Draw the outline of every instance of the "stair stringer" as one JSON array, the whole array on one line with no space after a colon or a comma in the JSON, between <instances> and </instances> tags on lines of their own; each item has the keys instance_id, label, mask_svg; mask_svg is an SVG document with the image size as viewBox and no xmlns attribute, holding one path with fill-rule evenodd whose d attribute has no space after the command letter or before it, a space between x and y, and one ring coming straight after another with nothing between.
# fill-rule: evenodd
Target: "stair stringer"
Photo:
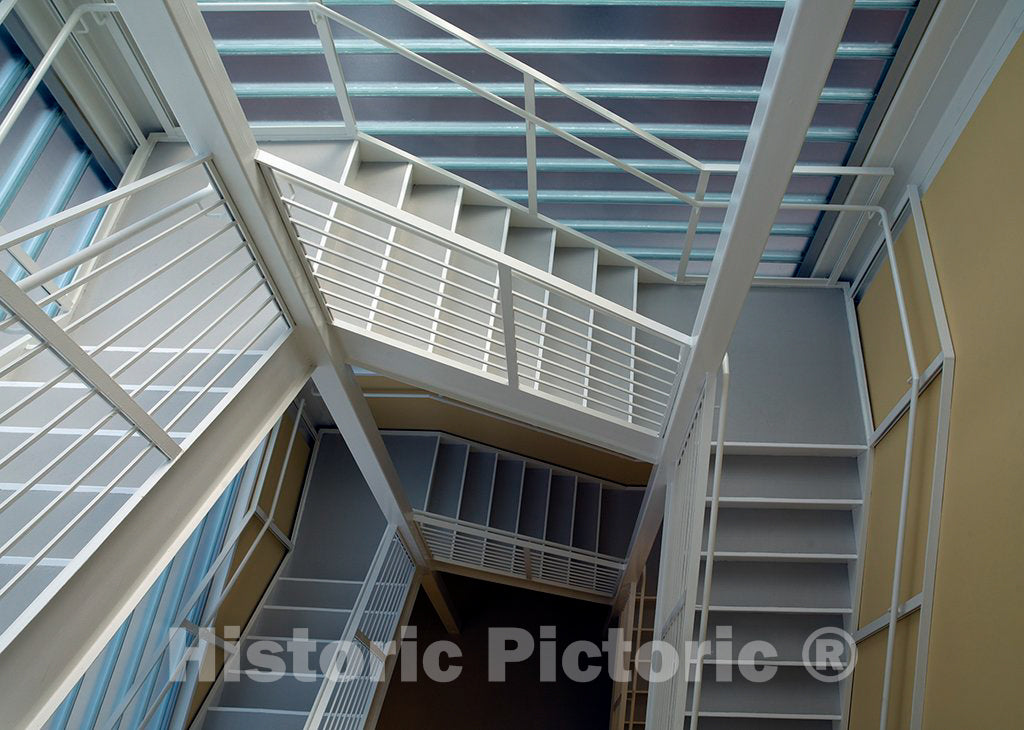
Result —
<instances>
[{"instance_id":1,"label":"stair stringer","mask_svg":"<svg viewBox=\"0 0 1024 730\"><path fill-rule=\"evenodd\" d=\"M648 462L657 459L664 424L674 402L676 381L691 338L636 311L636 288L645 283L671 283L663 273L453 175L373 139L361 137L350 153L361 164L397 163L411 167L411 200L416 190L455 185L454 214L405 210L406 203L386 203L351 187L354 164L346 165L346 179L340 183L262 151L257 156L292 233L294 246L307 262L307 272L320 293L325 312L337 326L331 330L352 364L488 411ZM336 264L324 273L323 238L311 257L309 226L296 221L295 187L322 208L325 201L346 200L343 210L365 219L368 212L424 233L405 237L404 264L420 256L428 276L379 258L386 297L372 302L344 295L345 268ZM490 262L491 268L472 283L491 288L478 326L452 301L461 328L440 316L441 307L464 282L446 284L455 274L444 268L450 254L425 260L440 238L456 249ZM499 249L515 232L538 229L552 232L552 252L593 251L594 275L573 282ZM472 240L457 230L462 206L491 207L507 211L498 243ZM629 270L634 294L616 297L627 306L597 293L598 281L608 269ZM352 263L350 241L335 237L328 247L336 247L340 263ZM477 353L483 367L462 357L463 348L487 340ZM315 221L323 218L310 204L300 212ZM515 317L514 334L504 333L505 316ZM509 282L499 283L501 267L510 267ZM510 343L517 349L517 360L507 361ZM326 228L346 229L344 222L336 220ZM330 216L344 217L332 203ZM349 226L354 241L363 235ZM412 333L429 346L417 345Z\"/></svg>"}]
</instances>

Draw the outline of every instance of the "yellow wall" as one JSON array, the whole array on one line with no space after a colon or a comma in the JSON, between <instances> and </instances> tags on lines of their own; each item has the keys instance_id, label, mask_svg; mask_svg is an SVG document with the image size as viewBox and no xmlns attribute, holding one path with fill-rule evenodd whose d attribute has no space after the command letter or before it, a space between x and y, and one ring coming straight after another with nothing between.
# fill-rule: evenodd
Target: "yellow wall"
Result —
<instances>
[{"instance_id":1,"label":"yellow wall","mask_svg":"<svg viewBox=\"0 0 1024 730\"><path fill-rule=\"evenodd\" d=\"M225 637L225 627L245 627L286 554L286 548L268 529L262 536L234 585L224 598L214 621L214 630L217 635L232 640L237 638L237 634ZM312 450L300 431L296 435L280 491L273 522L285 534L291 536ZM277 438L270 452L263 486L258 503L265 513L269 512L286 454L293 423L291 416L286 413L282 418ZM228 576L232 575L259 535L264 523L260 517L254 514L243 530L232 558ZM224 651L211 647L204 656L202 676L216 676L224 662ZM190 718L194 718L213 683L199 680L193 695L190 710ZM211 672L209 665L216 667Z\"/></svg>"},{"instance_id":2,"label":"yellow wall","mask_svg":"<svg viewBox=\"0 0 1024 730\"><path fill-rule=\"evenodd\" d=\"M1024 633L1019 622L1024 593L1024 551L1018 543L1024 511L1024 450L1020 445L1024 407L1017 371L1024 358L1024 297L1020 292L1024 261L1024 200L1016 180L1024 166L1024 42L1019 43L1007 59L922 201L956 354L956 368L925 696L924 728L1019 728L1021 713L1016 668L1024 651ZM874 415L877 424L906 387L905 355L899 339L889 272L881 272L858 308ZM898 481L901 464L888 440L902 443L906 426L894 428L879 447L874 471L865 566L862 624L873 619L882 603L880 586L892 580L891 566L893 521L879 511L892 509L892 485ZM884 631L861 644L861 662L854 678L852 727L877 726L879 681L878 646L884 654ZM930 460L915 453L915 476L905 564L904 598L919 590L923 555L925 496ZM935 348L934 332L918 333L927 311L920 274L902 260L916 248L904 239L914 235L911 224L897 246L914 322L915 346L923 369ZM906 712L913 656L898 661L893 712ZM935 385L922 400L922 419L934 435ZM908 616L896 634L899 647L917 630ZM888 562L879 556L889 550Z\"/></svg>"}]
</instances>

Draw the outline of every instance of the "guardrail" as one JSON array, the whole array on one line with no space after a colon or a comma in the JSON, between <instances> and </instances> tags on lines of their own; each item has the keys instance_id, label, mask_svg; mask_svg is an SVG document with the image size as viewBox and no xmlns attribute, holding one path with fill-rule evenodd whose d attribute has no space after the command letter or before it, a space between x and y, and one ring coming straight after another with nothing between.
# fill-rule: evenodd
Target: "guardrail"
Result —
<instances>
[{"instance_id":1,"label":"guardrail","mask_svg":"<svg viewBox=\"0 0 1024 730\"><path fill-rule=\"evenodd\" d=\"M307 272L319 292L325 313L337 326L383 338L519 389L532 391L656 435L663 430L674 395L675 381L689 347L690 337L507 255L261 150L257 154L308 266Z\"/></svg>"},{"instance_id":2,"label":"guardrail","mask_svg":"<svg viewBox=\"0 0 1024 730\"><path fill-rule=\"evenodd\" d=\"M711 175L734 175L740 167L737 163L706 163L560 82L408 0L391 0L395 5L454 39L455 44L488 57L522 79L519 92L500 95L488 89L487 83L477 83L319 2L230 1L200 3L203 13L308 11L316 29L343 122L343 136L355 137L357 125L333 30L336 26L359 35L467 91L520 120L526 152L527 207L532 214L538 212L538 132L560 139L612 168L628 174L674 201L686 205L689 212L682 238L677 280L684 281L704 208L728 208L730 200L706 195ZM879 199L894 171L890 168L825 165L797 165L792 174L874 178L877 182L864 205L852 205L784 202L780 209L854 212L865 223L868 210ZM674 163L679 170L697 174L693 190L683 190L643 169L648 165L617 157L590 141L599 127L603 135L632 138L652 149L656 161ZM595 124L555 123L537 114L537 95L572 101L586 116L603 120ZM835 283L842 267L836 266L828 281ZM503 97L522 97L522 106Z\"/></svg>"},{"instance_id":3,"label":"guardrail","mask_svg":"<svg viewBox=\"0 0 1024 730\"><path fill-rule=\"evenodd\" d=\"M211 414L227 401L290 327L207 157L193 157L0 237L0 256L44 235L56 241L99 213L105 216L87 247L40 266L17 282L0 273L0 445L0 561L17 568L0 586L1 647L39 607L37 597L84 561L92 546L124 516L123 505L142 496L162 470L202 431Z\"/></svg>"},{"instance_id":4,"label":"guardrail","mask_svg":"<svg viewBox=\"0 0 1024 730\"><path fill-rule=\"evenodd\" d=\"M622 561L594 552L558 545L551 542L439 515L417 511L413 517L434 560L513 577L591 593L606 597L615 596L624 565Z\"/></svg>"},{"instance_id":5,"label":"guardrail","mask_svg":"<svg viewBox=\"0 0 1024 730\"><path fill-rule=\"evenodd\" d=\"M675 471L667 492L663 527L653 639L669 643L679 656L679 670L666 680L650 682L647 712L647 726L659 730L681 725L687 709L688 688L691 675L690 652L697 601L705 507L708 490L708 472L717 380L715 373L707 373Z\"/></svg>"},{"instance_id":6,"label":"guardrail","mask_svg":"<svg viewBox=\"0 0 1024 730\"><path fill-rule=\"evenodd\" d=\"M362 730L384 671L389 645L394 641L403 609L415 576L415 566L395 528L390 525L384 533L343 634L338 643L305 726L305 730Z\"/></svg>"}]
</instances>

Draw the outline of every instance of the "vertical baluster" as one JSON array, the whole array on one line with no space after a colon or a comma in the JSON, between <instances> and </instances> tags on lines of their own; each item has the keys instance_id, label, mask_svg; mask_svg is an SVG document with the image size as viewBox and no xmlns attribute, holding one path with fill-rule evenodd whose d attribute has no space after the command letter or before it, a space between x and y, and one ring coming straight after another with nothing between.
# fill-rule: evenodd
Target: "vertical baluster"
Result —
<instances>
[{"instance_id":1,"label":"vertical baluster","mask_svg":"<svg viewBox=\"0 0 1024 730\"><path fill-rule=\"evenodd\" d=\"M528 193L528 207L531 214L537 214L538 210L537 191L537 162L536 139L536 126L533 122L528 120L526 124L527 181ZM530 74L524 74L524 107L527 114L536 115L535 88L535 80Z\"/></svg>"}]
</instances>

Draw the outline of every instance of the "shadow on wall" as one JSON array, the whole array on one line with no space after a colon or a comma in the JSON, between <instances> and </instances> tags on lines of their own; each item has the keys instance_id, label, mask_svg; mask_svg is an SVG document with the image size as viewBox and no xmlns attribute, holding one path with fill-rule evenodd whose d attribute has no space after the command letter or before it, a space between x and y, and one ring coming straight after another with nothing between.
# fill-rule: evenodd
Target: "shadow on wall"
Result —
<instances>
[{"instance_id":1,"label":"shadow on wall","mask_svg":"<svg viewBox=\"0 0 1024 730\"><path fill-rule=\"evenodd\" d=\"M409 623L417 629L418 674L416 681L401 681L401 661L396 665L377 725L378 730L404 730L408 728L457 730L461 729L518 730L529 728L573 730L608 726L612 685L605 670L595 681L583 683L571 681L560 667L561 654L572 641L587 640L599 644L606 636L607 606L446 574L444 579L460 617L462 634L448 637L423 591L418 595ZM523 662L506 664L506 682L488 682L488 627L519 627L529 632L539 646L541 626L554 626L556 635L556 681L541 682L539 650ZM460 648L462 657L453 661L464 668L453 682L436 682L424 676L424 650L432 641L451 640ZM447 665L443 659L440 665L443 670Z\"/></svg>"}]
</instances>

